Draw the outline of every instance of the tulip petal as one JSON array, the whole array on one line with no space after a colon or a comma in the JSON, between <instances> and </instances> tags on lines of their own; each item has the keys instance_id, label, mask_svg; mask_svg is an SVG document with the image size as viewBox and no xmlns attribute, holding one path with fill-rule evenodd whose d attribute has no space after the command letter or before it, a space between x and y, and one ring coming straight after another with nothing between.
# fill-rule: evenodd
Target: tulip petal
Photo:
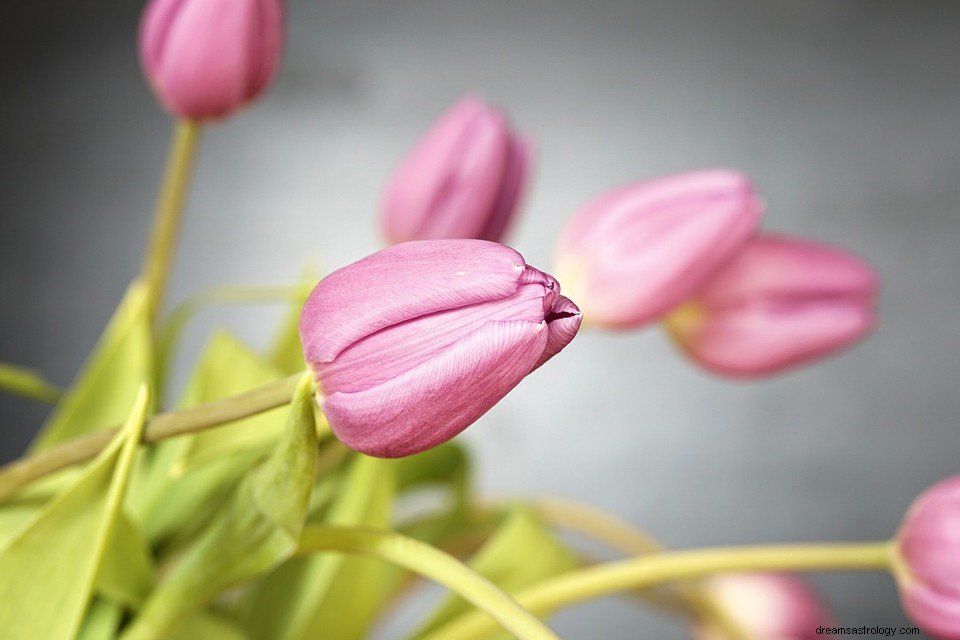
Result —
<instances>
[{"instance_id":1,"label":"tulip petal","mask_svg":"<svg viewBox=\"0 0 960 640\"><path fill-rule=\"evenodd\" d=\"M300 326L301 343L308 363L330 362L348 346L381 329L424 315L511 296L516 290L525 266L522 256L509 247L478 240L437 240L408 242L382 250L331 274L321 281L310 295L301 315Z\"/></svg>"},{"instance_id":2,"label":"tulip petal","mask_svg":"<svg viewBox=\"0 0 960 640\"><path fill-rule=\"evenodd\" d=\"M332 362L311 364L321 387L319 391L326 395L338 392L356 392L382 384L432 359L456 343L479 330L484 325L491 322L520 321L539 323L544 320L543 301L548 289L541 284L532 283L521 285L515 293L505 298L428 314L371 334L346 348Z\"/></svg>"},{"instance_id":3,"label":"tulip petal","mask_svg":"<svg viewBox=\"0 0 960 640\"><path fill-rule=\"evenodd\" d=\"M903 607L912 620L920 626L924 631L941 640L960 640L960 598L955 594L942 594L933 589L914 583L901 587L901 596Z\"/></svg>"},{"instance_id":4,"label":"tulip petal","mask_svg":"<svg viewBox=\"0 0 960 640\"><path fill-rule=\"evenodd\" d=\"M507 162L510 140L506 122L501 115L475 98L467 98L455 105L434 127L405 159L389 183L384 205L388 237L394 242L416 239L478 238L484 222L496 199Z\"/></svg>"},{"instance_id":5,"label":"tulip petal","mask_svg":"<svg viewBox=\"0 0 960 640\"><path fill-rule=\"evenodd\" d=\"M627 187L591 203L568 224L558 244L557 271L571 295L594 323L611 328L637 327L655 319L690 295L718 268L731 259L753 234L761 216L762 207L747 178L734 171L710 170L667 177Z\"/></svg>"},{"instance_id":6,"label":"tulip petal","mask_svg":"<svg viewBox=\"0 0 960 640\"><path fill-rule=\"evenodd\" d=\"M935 485L923 493L914 503L905 517L898 536L900 552L913 578L943 594L948 594L960 602L960 516L960 476L954 476Z\"/></svg>"},{"instance_id":7,"label":"tulip petal","mask_svg":"<svg viewBox=\"0 0 960 640\"><path fill-rule=\"evenodd\" d=\"M532 142L512 135L509 141L507 158L499 190L485 224L476 237L493 241L500 241L504 238L529 182L533 153Z\"/></svg>"},{"instance_id":8,"label":"tulip petal","mask_svg":"<svg viewBox=\"0 0 960 640\"><path fill-rule=\"evenodd\" d=\"M853 344L869 332L874 324L873 300L878 283L870 267L852 255L830 247L786 236L764 235L752 240L738 255L703 286L691 300L673 311L667 318L667 327L689 355L708 369L729 376L752 377L781 371Z\"/></svg>"},{"instance_id":9,"label":"tulip petal","mask_svg":"<svg viewBox=\"0 0 960 640\"><path fill-rule=\"evenodd\" d=\"M535 368L539 367L559 352L571 342L580 328L582 316L577 306L565 296L559 296L556 303L546 316L548 335L547 343L543 353L537 361Z\"/></svg>"},{"instance_id":10,"label":"tulip petal","mask_svg":"<svg viewBox=\"0 0 960 640\"><path fill-rule=\"evenodd\" d=\"M452 438L485 413L530 372L546 347L547 339L546 323L520 322L490 323L427 362L381 385L355 393L336 392L320 402L336 436L353 449L379 457L398 457L422 451Z\"/></svg>"}]
</instances>

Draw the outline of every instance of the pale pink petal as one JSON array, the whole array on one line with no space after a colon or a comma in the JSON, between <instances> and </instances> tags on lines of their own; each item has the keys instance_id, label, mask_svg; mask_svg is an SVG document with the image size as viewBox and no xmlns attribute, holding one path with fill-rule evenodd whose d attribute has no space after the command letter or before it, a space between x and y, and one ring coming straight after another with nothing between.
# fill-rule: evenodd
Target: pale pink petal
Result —
<instances>
[{"instance_id":1,"label":"pale pink petal","mask_svg":"<svg viewBox=\"0 0 960 640\"><path fill-rule=\"evenodd\" d=\"M381 457L398 457L420 452L452 438L485 413L530 372L546 345L547 335L543 323L519 321L491 323L403 375L372 388L355 393L337 392L320 401L337 437L350 447L364 453Z\"/></svg>"},{"instance_id":2,"label":"pale pink petal","mask_svg":"<svg viewBox=\"0 0 960 640\"><path fill-rule=\"evenodd\" d=\"M533 152L532 142L516 136L510 137L507 160L498 193L484 226L476 237L499 242L505 237L518 209L530 180Z\"/></svg>"}]
</instances>

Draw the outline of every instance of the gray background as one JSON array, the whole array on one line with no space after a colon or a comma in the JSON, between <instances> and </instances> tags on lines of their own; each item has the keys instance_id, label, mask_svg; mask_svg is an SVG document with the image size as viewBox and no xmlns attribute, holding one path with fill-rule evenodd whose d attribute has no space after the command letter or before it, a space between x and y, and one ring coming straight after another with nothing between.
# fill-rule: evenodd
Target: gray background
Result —
<instances>
[{"instance_id":1,"label":"gray background","mask_svg":"<svg viewBox=\"0 0 960 640\"><path fill-rule=\"evenodd\" d=\"M960 83L960 4L954 2L683 0L580 2L289 2L289 40L284 68L273 91L257 108L207 132L171 292L175 298L218 283L291 281L312 260L331 270L379 248L377 206L385 176L433 118L462 94L473 91L503 106L539 146L536 181L511 241L533 265L549 268L553 239L567 215L608 187L700 166L732 166L752 174L769 204L765 227L847 246L875 264L883 279L879 329L867 342L838 358L759 384L711 378L684 361L658 330L617 335L584 333L563 354L530 378L463 436L477 452L479 486L496 495L554 494L588 501L645 527L673 546L782 541L872 539L891 535L911 499L930 483L959 471L960 357L956 320L960 311ZM62 385L70 381L138 266L171 126L143 84L134 52L139 2L53 0L7 6L0 30L0 310L0 359L36 366ZM684 637L684 630L615 600L575 608L557 617L556 628L570 638ZM844 624L905 624L889 577L817 576ZM243 307L204 313L191 328L178 366L182 374L213 327L226 326L258 345L265 345L279 309ZM42 406L0 395L0 449L7 460L26 444L45 414Z\"/></svg>"}]
</instances>

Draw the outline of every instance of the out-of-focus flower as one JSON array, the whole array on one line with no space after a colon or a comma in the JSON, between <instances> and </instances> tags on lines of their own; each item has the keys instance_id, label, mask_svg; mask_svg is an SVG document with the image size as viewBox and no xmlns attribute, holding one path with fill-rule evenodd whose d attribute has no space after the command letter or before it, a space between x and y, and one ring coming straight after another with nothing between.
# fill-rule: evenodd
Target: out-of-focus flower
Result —
<instances>
[{"instance_id":1,"label":"out-of-focus flower","mask_svg":"<svg viewBox=\"0 0 960 640\"><path fill-rule=\"evenodd\" d=\"M852 344L868 333L874 324L874 305L878 284L873 270L861 260L841 250L800 239L776 235L761 235L752 240L738 255L684 303L667 316L666 325L673 337L693 359L708 369L724 375L746 377L775 373L836 351Z\"/></svg>"},{"instance_id":2,"label":"out-of-focus flower","mask_svg":"<svg viewBox=\"0 0 960 640\"><path fill-rule=\"evenodd\" d=\"M716 270L733 256L755 232L762 213L762 206L748 179L735 171L710 170L676 175L639 183L613 192L589 204L571 219L564 229L557 246L555 274L583 311L588 323L607 328L635 328L653 321L686 298Z\"/></svg>"},{"instance_id":3,"label":"out-of-focus flower","mask_svg":"<svg viewBox=\"0 0 960 640\"><path fill-rule=\"evenodd\" d=\"M704 582L707 592L733 623L737 624L748 636L757 640L813 640L822 637L815 632L819 626L834 627L838 624L816 593L809 585L797 577L786 574L732 574L713 578ZM698 640L721 640L725 637L713 629L703 626L698 628L695 634Z\"/></svg>"},{"instance_id":4,"label":"out-of-focus flower","mask_svg":"<svg viewBox=\"0 0 960 640\"><path fill-rule=\"evenodd\" d=\"M469 238L501 241L510 225L526 186L532 154L530 144L512 131L505 117L497 110L475 98L465 98L448 111L405 158L389 181L383 203L383 219L387 237L392 244L411 240Z\"/></svg>"},{"instance_id":5,"label":"out-of-focus flower","mask_svg":"<svg viewBox=\"0 0 960 640\"><path fill-rule=\"evenodd\" d=\"M142 66L161 103L176 116L192 120L206 120L224 117L259 95L273 79L279 66L283 42L283 0L150 0L141 19L139 42Z\"/></svg>"},{"instance_id":6,"label":"out-of-focus flower","mask_svg":"<svg viewBox=\"0 0 960 640\"><path fill-rule=\"evenodd\" d=\"M905 517L896 539L897 559L896 575L904 608L915 623L932 636L946 640L960 640L960 476L954 476L930 487L915 500Z\"/></svg>"},{"instance_id":7,"label":"out-of-focus flower","mask_svg":"<svg viewBox=\"0 0 960 640\"><path fill-rule=\"evenodd\" d=\"M403 243L380 251L329 275L317 285L304 306L300 321L300 335L306 361L316 375L319 402L335 434L351 448L378 457L398 457L420 452L450 439L480 417L533 370L564 348L574 337L580 325L580 310L561 294L555 278L525 264L522 256L509 247L483 240L435 240Z\"/></svg>"}]
</instances>

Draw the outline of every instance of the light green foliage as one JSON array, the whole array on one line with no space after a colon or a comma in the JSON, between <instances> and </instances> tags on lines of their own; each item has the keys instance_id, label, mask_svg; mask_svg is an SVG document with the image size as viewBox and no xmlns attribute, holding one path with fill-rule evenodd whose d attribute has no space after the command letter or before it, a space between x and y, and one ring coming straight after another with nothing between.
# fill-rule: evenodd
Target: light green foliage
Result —
<instances>
[{"instance_id":1,"label":"light green foliage","mask_svg":"<svg viewBox=\"0 0 960 640\"><path fill-rule=\"evenodd\" d=\"M20 580L0 579L0 628L8 640L69 640L78 635L86 608L92 596L105 555L129 533L123 525L118 526L126 487L144 423L149 398L145 387L141 387L136 403L123 430L86 470L0 547L0 576L22 576ZM106 623L96 623L89 633L94 634Z\"/></svg>"},{"instance_id":2,"label":"light green foliage","mask_svg":"<svg viewBox=\"0 0 960 640\"><path fill-rule=\"evenodd\" d=\"M110 640L114 638L121 621L123 611L120 605L100 597L94 597L89 607L81 628L76 640Z\"/></svg>"},{"instance_id":3,"label":"light green foliage","mask_svg":"<svg viewBox=\"0 0 960 640\"><path fill-rule=\"evenodd\" d=\"M509 592L514 592L547 578L567 572L579 565L574 553L569 550L543 525L529 508L522 506L513 508L504 523L469 562L469 566L479 574ZM446 624L458 616L471 610L471 606L459 596L450 595L414 637L422 637Z\"/></svg>"},{"instance_id":4,"label":"light green foliage","mask_svg":"<svg viewBox=\"0 0 960 640\"><path fill-rule=\"evenodd\" d=\"M376 608L383 596L381 589L389 583L384 579L389 570L381 561L365 558L349 557L333 552L295 559L286 563L259 584L244 607L245 625L253 638L265 640L304 640L321 637L348 640L361 637L372 622ZM344 478L340 493L322 520L326 524L388 528L391 518L391 505L394 494L392 462L368 457L357 454Z\"/></svg>"},{"instance_id":5,"label":"light green foliage","mask_svg":"<svg viewBox=\"0 0 960 640\"><path fill-rule=\"evenodd\" d=\"M269 570L294 553L306 515L317 466L317 444L313 412L314 404L312 386L306 376L298 388L290 408L287 424L282 436L267 459L245 477L233 497L217 514L197 540L184 554L163 583L153 592L124 636L126 640L159 638L174 630L179 622L196 613L226 590L248 581Z\"/></svg>"},{"instance_id":6,"label":"light green foliage","mask_svg":"<svg viewBox=\"0 0 960 640\"><path fill-rule=\"evenodd\" d=\"M77 436L118 425L125 419L142 383L151 381L153 363L150 330L148 319L146 291L142 283L134 281L83 369L56 408L32 446L32 451L41 451Z\"/></svg>"},{"instance_id":7,"label":"light green foliage","mask_svg":"<svg viewBox=\"0 0 960 640\"><path fill-rule=\"evenodd\" d=\"M298 285L294 303L281 325L273 344L268 353L268 357L271 363L286 374L292 374L305 369L305 364L299 334L299 320L302 307L319 278L307 278L306 282Z\"/></svg>"},{"instance_id":8,"label":"light green foliage","mask_svg":"<svg viewBox=\"0 0 960 640\"><path fill-rule=\"evenodd\" d=\"M0 390L6 391L42 402L55 403L59 398L62 391L46 380L37 371L16 365L0 362Z\"/></svg>"}]
</instances>

